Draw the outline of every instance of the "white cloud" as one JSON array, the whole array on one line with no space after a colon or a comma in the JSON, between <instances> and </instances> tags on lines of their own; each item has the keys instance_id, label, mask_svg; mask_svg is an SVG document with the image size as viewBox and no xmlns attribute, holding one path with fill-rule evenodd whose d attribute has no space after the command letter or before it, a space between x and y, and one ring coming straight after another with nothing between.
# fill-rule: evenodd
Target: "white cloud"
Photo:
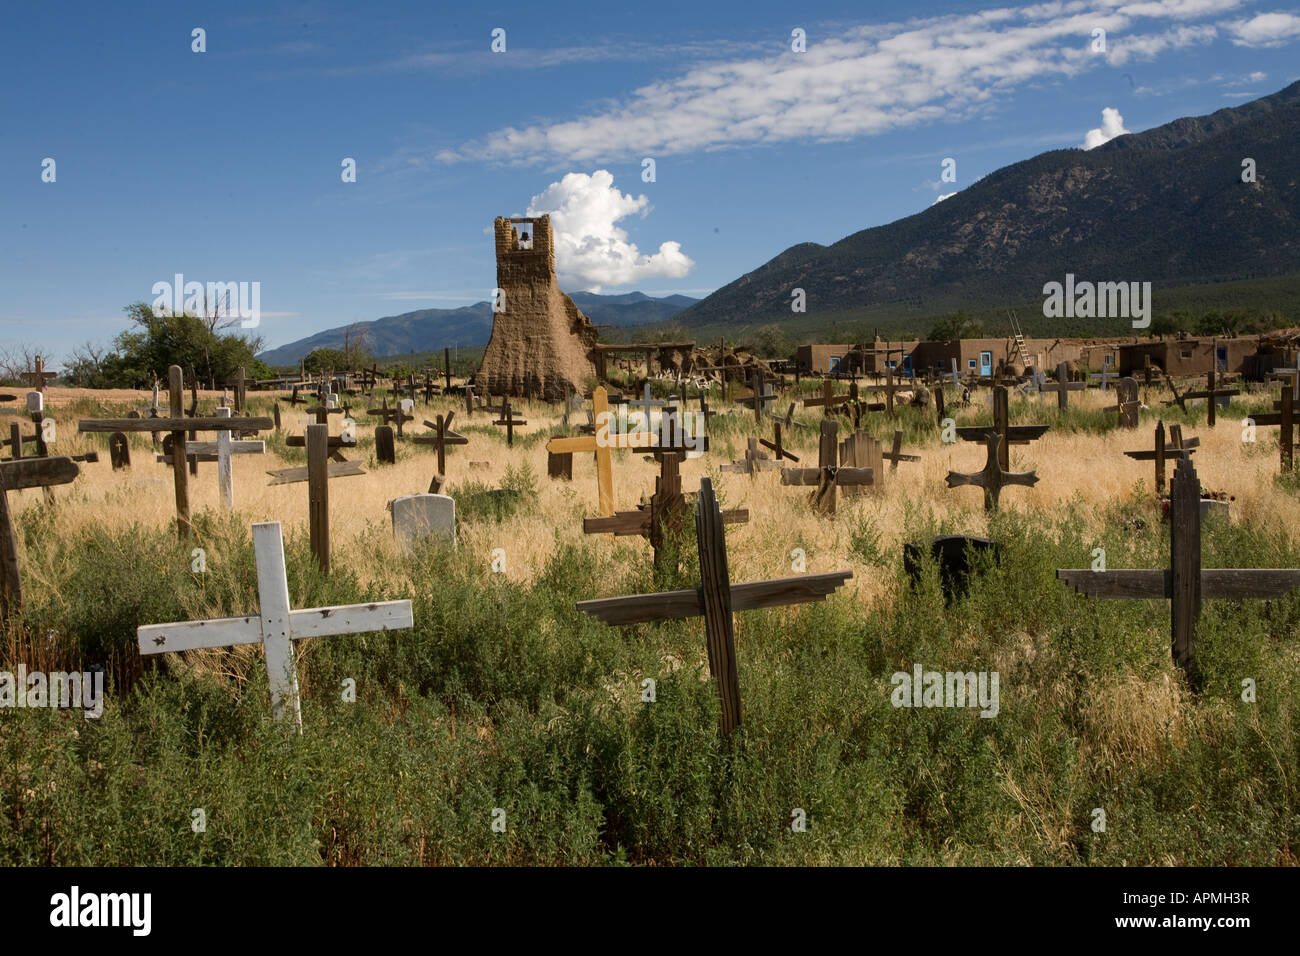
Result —
<instances>
[{"instance_id":1,"label":"white cloud","mask_svg":"<svg viewBox=\"0 0 1300 956\"><path fill-rule=\"evenodd\" d=\"M1217 25L1189 22L1235 11L1245 0L1068 0L915 20L904 23L852 27L810 45L806 53L707 62L677 76L650 83L601 111L562 122L502 128L436 156L440 161L559 162L584 163L794 141L840 141L982 112L1017 85L1072 77L1103 64L1111 66L1210 41L1220 34ZM1099 27L1107 31L1107 53L1092 53L1092 30Z\"/></svg>"},{"instance_id":2,"label":"white cloud","mask_svg":"<svg viewBox=\"0 0 1300 956\"><path fill-rule=\"evenodd\" d=\"M1082 148L1086 150L1091 150L1121 135L1131 132L1125 128L1122 116L1116 108L1108 107L1102 110L1102 127L1090 129L1087 133Z\"/></svg>"},{"instance_id":3,"label":"white cloud","mask_svg":"<svg viewBox=\"0 0 1300 956\"><path fill-rule=\"evenodd\" d=\"M1249 47L1279 47L1300 36L1300 16L1284 12L1274 12L1257 15L1249 20L1236 21L1227 25L1229 32L1234 35L1232 41L1235 45Z\"/></svg>"},{"instance_id":4,"label":"white cloud","mask_svg":"<svg viewBox=\"0 0 1300 956\"><path fill-rule=\"evenodd\" d=\"M615 224L636 212L644 217L650 210L648 197L621 193L613 184L613 174L600 168L591 174L569 173L530 200L526 216L549 214L555 235L557 276L562 286L598 291L602 286L635 283L654 278L679 278L688 274L695 263L681 251L680 242L664 241L655 254L645 256L628 238L626 231Z\"/></svg>"},{"instance_id":5,"label":"white cloud","mask_svg":"<svg viewBox=\"0 0 1300 956\"><path fill-rule=\"evenodd\" d=\"M956 195L956 191L939 195L931 204L931 206L936 205L946 199Z\"/></svg>"}]
</instances>

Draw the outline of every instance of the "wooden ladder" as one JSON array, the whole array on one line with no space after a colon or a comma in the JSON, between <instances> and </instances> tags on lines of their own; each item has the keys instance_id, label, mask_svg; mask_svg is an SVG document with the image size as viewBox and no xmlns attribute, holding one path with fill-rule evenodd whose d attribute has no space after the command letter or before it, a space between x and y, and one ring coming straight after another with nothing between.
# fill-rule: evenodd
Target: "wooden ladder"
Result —
<instances>
[{"instance_id":1,"label":"wooden ladder","mask_svg":"<svg viewBox=\"0 0 1300 956\"><path fill-rule=\"evenodd\" d=\"M1022 367L1026 368L1030 367L1033 363L1027 350L1023 333L1018 324L1016 316L1014 312L1009 312L1010 323L1018 354L1022 363Z\"/></svg>"}]
</instances>

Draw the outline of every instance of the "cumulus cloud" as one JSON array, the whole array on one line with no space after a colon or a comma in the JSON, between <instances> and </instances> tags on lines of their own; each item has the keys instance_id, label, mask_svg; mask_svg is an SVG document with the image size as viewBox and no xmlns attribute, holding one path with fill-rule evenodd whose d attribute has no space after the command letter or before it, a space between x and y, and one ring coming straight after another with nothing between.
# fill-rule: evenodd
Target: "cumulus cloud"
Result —
<instances>
[{"instance_id":1,"label":"cumulus cloud","mask_svg":"<svg viewBox=\"0 0 1300 956\"><path fill-rule=\"evenodd\" d=\"M1237 21L1228 25L1228 29L1232 36L1232 41L1235 45L1249 47L1280 47L1300 36L1300 16L1284 12L1274 12L1257 15L1249 20Z\"/></svg>"},{"instance_id":2,"label":"cumulus cloud","mask_svg":"<svg viewBox=\"0 0 1300 956\"><path fill-rule=\"evenodd\" d=\"M644 255L616 223L634 214L647 215L651 208L647 197L624 194L614 186L612 174L600 168L591 174L570 173L531 198L526 215L531 217L549 214L555 236L557 277L563 286L598 292L602 286L635 283L654 278L679 278L688 274L696 264L681 251L681 244L672 240L661 243L656 253Z\"/></svg>"},{"instance_id":3,"label":"cumulus cloud","mask_svg":"<svg viewBox=\"0 0 1300 956\"><path fill-rule=\"evenodd\" d=\"M1117 109L1108 106L1102 110L1102 127L1090 129L1086 134L1082 149L1091 150L1121 135L1131 132L1125 128L1123 118Z\"/></svg>"},{"instance_id":4,"label":"cumulus cloud","mask_svg":"<svg viewBox=\"0 0 1300 956\"><path fill-rule=\"evenodd\" d=\"M1234 12L1245 0L1057 0L1016 8L1003 8L849 28L809 45L806 53L714 60L636 90L605 108L567 121L502 128L436 155L443 162L476 161L590 163L791 141L836 142L941 120L957 119L986 111L1016 86L1073 77L1101 65L1113 66L1213 40L1225 26L1199 21ZM1092 51L1092 30L1106 30L1106 52Z\"/></svg>"}]
</instances>

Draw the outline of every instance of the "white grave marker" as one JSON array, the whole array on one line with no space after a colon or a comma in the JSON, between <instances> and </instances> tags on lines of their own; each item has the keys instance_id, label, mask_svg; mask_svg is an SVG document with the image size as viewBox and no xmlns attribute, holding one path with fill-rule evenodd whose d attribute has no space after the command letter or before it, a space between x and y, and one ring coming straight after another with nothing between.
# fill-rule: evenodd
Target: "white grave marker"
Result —
<instances>
[{"instance_id":1,"label":"white grave marker","mask_svg":"<svg viewBox=\"0 0 1300 956\"><path fill-rule=\"evenodd\" d=\"M455 500L449 496L438 494L413 494L394 499L389 503L395 536L408 548L412 548L418 539L431 536L447 537L455 546Z\"/></svg>"},{"instance_id":2,"label":"white grave marker","mask_svg":"<svg viewBox=\"0 0 1300 956\"><path fill-rule=\"evenodd\" d=\"M136 631L141 655L259 643L263 645L272 698L273 713L277 720L291 718L300 732L302 727L295 656L293 642L298 639L413 628L412 604L406 600L295 610L290 608L281 526L280 522L253 523L252 532L257 569L260 613L241 617L140 626Z\"/></svg>"}]
</instances>

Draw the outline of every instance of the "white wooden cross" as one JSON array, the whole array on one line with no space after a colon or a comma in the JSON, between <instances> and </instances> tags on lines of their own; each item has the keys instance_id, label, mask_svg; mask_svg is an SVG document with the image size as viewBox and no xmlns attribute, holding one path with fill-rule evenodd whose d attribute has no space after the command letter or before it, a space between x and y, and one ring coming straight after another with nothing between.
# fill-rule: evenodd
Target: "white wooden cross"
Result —
<instances>
[{"instance_id":1,"label":"white wooden cross","mask_svg":"<svg viewBox=\"0 0 1300 956\"><path fill-rule=\"evenodd\" d=\"M1107 386L1110 379L1118 376L1111 374L1111 354L1106 354L1103 358L1103 368L1101 372L1097 373L1090 373L1089 379L1100 379L1100 388L1102 392L1107 391Z\"/></svg>"},{"instance_id":2,"label":"white wooden cross","mask_svg":"<svg viewBox=\"0 0 1300 956\"><path fill-rule=\"evenodd\" d=\"M302 728L294 640L308 638L413 628L412 604L406 600L295 610L290 607L281 522L253 523L252 528L258 583L260 613L241 617L140 626L136 631L141 655L262 643L272 698L272 711L277 720L292 719L300 733Z\"/></svg>"},{"instance_id":3,"label":"white wooden cross","mask_svg":"<svg viewBox=\"0 0 1300 956\"><path fill-rule=\"evenodd\" d=\"M234 509L233 471L231 456L241 454L265 454L265 444L264 440L233 440L229 430L219 431L216 442L202 441L185 442L186 456L201 462L217 461L218 467L219 490L223 504L229 511ZM217 418L231 418L232 410L228 407L219 407L215 411ZM157 455L157 461L170 463L171 455Z\"/></svg>"}]
</instances>

